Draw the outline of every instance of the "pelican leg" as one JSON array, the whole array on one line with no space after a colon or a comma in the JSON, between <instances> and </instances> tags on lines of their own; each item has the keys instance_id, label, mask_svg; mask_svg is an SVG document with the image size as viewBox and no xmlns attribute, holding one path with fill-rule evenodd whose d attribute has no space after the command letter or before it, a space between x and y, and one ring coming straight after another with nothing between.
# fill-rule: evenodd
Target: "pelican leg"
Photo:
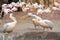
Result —
<instances>
[{"instance_id":1,"label":"pelican leg","mask_svg":"<svg viewBox=\"0 0 60 40\"><path fill-rule=\"evenodd\" d=\"M36 25L34 25L35 29L34 28L34 32L38 32L37 31Z\"/></svg>"},{"instance_id":2,"label":"pelican leg","mask_svg":"<svg viewBox=\"0 0 60 40\"><path fill-rule=\"evenodd\" d=\"M44 32L48 32L49 30L48 29L50 28L45 28Z\"/></svg>"},{"instance_id":3,"label":"pelican leg","mask_svg":"<svg viewBox=\"0 0 60 40\"><path fill-rule=\"evenodd\" d=\"M36 25L34 22L35 32L39 32L39 31L38 28L39 30L39 25Z\"/></svg>"},{"instance_id":4,"label":"pelican leg","mask_svg":"<svg viewBox=\"0 0 60 40\"><path fill-rule=\"evenodd\" d=\"M34 25L35 29L36 31L36 25Z\"/></svg>"},{"instance_id":5,"label":"pelican leg","mask_svg":"<svg viewBox=\"0 0 60 40\"><path fill-rule=\"evenodd\" d=\"M45 30L45 28L43 28L43 33Z\"/></svg>"},{"instance_id":6,"label":"pelican leg","mask_svg":"<svg viewBox=\"0 0 60 40\"><path fill-rule=\"evenodd\" d=\"M4 34L8 34L8 32L7 31L3 31Z\"/></svg>"}]
</instances>

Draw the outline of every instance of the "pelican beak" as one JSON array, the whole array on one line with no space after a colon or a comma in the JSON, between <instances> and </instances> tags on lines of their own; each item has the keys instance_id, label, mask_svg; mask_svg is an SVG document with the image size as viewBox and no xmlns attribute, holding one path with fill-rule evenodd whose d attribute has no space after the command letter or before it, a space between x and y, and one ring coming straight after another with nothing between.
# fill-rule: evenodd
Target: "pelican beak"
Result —
<instances>
[{"instance_id":1,"label":"pelican beak","mask_svg":"<svg viewBox=\"0 0 60 40\"><path fill-rule=\"evenodd\" d=\"M24 20L30 17L27 15L23 16L20 18Z\"/></svg>"}]
</instances>

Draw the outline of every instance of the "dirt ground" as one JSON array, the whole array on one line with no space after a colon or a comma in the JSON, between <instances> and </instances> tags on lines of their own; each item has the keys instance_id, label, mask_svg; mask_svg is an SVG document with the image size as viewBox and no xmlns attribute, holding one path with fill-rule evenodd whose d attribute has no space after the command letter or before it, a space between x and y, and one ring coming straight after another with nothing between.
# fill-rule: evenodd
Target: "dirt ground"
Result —
<instances>
[{"instance_id":1,"label":"dirt ground","mask_svg":"<svg viewBox=\"0 0 60 40\"><path fill-rule=\"evenodd\" d=\"M42 35L42 32L39 32L37 33L36 31L35 34L34 34L34 30L33 30L34 29L34 26L32 22L29 18L25 20L23 20L21 19L22 16L27 14L27 13L23 13L23 12L14 12L14 15L16 17L17 23L15 28L14 31L10 34L9 35L14 35L14 37L18 37L15 39L14 40L20 40L19 36L20 37L20 35L23 35L24 34L24 36L22 37L23 39L22 40L47 40L47 39L44 39L42 38L42 39L40 39L41 34ZM50 19L49 17L46 17L46 20L47 18L50 20L54 23L54 26L53 29L49 31L49 35L51 35L54 34L55 36L58 35L56 33L60 33L60 14L58 19L55 19L52 17ZM0 19L0 22L1 22L0 27L2 27L6 23L13 21L7 16L2 19ZM50 36L48 38L52 38L52 39L49 39L49 40L56 40L59 39L60 36L57 36L57 39L54 39L55 37L53 36L54 38L52 38L52 36ZM33 38L33 39L30 39L30 38ZM37 38L37 39L34 39L34 38ZM26 33L25 35L24 33ZM43 36L47 34L45 34ZM34 37L34 35L36 36ZM24 39L24 38L26 38L26 39ZM40 36L37 35L40 35ZM23 37L25 37L23 38ZM51 33L50 33L51 32ZM60 35L60 34L59 35ZM31 35L32 35L32 36ZM28 37L29 36L29 37ZM38 38L37 38L38 37ZM5 39L6 40L6 39ZM13 40L13 39L12 40Z\"/></svg>"}]
</instances>

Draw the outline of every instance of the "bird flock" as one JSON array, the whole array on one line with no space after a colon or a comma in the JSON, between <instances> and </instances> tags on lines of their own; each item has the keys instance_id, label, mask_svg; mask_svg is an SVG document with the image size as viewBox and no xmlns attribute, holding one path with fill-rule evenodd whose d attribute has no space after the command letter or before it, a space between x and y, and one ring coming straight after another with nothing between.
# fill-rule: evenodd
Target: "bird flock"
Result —
<instances>
[{"instance_id":1,"label":"bird flock","mask_svg":"<svg viewBox=\"0 0 60 40\"><path fill-rule=\"evenodd\" d=\"M44 8L45 6L46 5L36 3L32 4L29 2L30 3L20 2L15 2L17 3L13 2L9 4L3 4L2 6L2 10L6 16L9 12L14 12L18 10L18 7L21 7L22 11L25 12L30 12L34 10L36 10L36 13L37 15L45 13L50 13L54 11L52 10L60 10L60 5L57 1L56 3L56 0L54 0L53 6L54 5L53 7Z\"/></svg>"},{"instance_id":2,"label":"bird flock","mask_svg":"<svg viewBox=\"0 0 60 40\"><path fill-rule=\"evenodd\" d=\"M22 10L22 12L26 12L27 14L28 19L30 17L35 17L31 19L34 25L35 29L36 29L37 26L42 27L44 31L46 29L51 29L52 31L53 26L53 22L49 20L45 19L44 19L41 17L44 12L44 14L47 14L53 12L54 10L57 11L55 10L60 10L60 5L57 1L56 3L56 0L54 0L54 4L53 2L54 6L52 7L44 8L45 5L36 3L32 4L29 2L30 3L20 2L15 2L17 3L13 2L9 4L3 4L2 7L2 12L4 12L4 16L8 15L10 12L9 18L13 20L13 22L5 23L7 24L3 25L3 32L6 33L6 32L9 33L12 31L13 31L13 29L16 25L17 22L15 17L13 17L13 12L16 12L18 9L19 6ZM31 13L33 12L36 12L36 14ZM40 14L41 16L37 16ZM24 18L26 17L25 15Z\"/></svg>"}]
</instances>

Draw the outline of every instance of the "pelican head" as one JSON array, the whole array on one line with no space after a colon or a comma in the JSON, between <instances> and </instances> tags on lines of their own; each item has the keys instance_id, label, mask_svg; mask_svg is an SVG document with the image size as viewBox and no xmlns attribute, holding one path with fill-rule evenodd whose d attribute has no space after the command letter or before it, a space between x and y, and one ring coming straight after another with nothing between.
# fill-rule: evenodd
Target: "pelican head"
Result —
<instances>
[{"instance_id":1,"label":"pelican head","mask_svg":"<svg viewBox=\"0 0 60 40\"><path fill-rule=\"evenodd\" d=\"M30 17L34 15L31 13L26 14Z\"/></svg>"},{"instance_id":2,"label":"pelican head","mask_svg":"<svg viewBox=\"0 0 60 40\"><path fill-rule=\"evenodd\" d=\"M33 14L32 13L28 13L28 14L20 18L25 19L26 19L33 16Z\"/></svg>"},{"instance_id":3,"label":"pelican head","mask_svg":"<svg viewBox=\"0 0 60 40\"><path fill-rule=\"evenodd\" d=\"M36 21L36 19L32 19L32 21Z\"/></svg>"}]
</instances>

